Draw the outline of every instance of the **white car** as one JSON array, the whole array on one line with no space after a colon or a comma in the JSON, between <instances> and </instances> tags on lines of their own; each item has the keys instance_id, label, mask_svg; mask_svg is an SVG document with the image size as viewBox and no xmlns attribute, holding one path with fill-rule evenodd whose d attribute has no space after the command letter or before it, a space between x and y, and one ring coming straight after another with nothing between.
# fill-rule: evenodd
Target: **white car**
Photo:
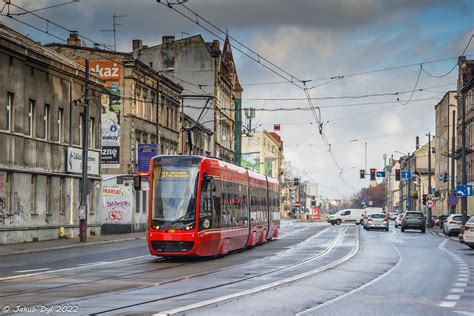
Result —
<instances>
[{"instance_id":1,"label":"white car","mask_svg":"<svg viewBox=\"0 0 474 316\"><path fill-rule=\"evenodd\" d=\"M369 207L362 210L364 211L362 217L361 224L363 225L364 229L367 229L367 219L370 214L380 213L384 213L383 209L381 208L373 207Z\"/></svg>"},{"instance_id":2,"label":"white car","mask_svg":"<svg viewBox=\"0 0 474 316\"><path fill-rule=\"evenodd\" d=\"M334 214L329 216L327 221L333 225L337 224L338 225L345 222L352 222L358 224L361 222L362 218L362 214L363 210L361 209L343 209Z\"/></svg>"},{"instance_id":3,"label":"white car","mask_svg":"<svg viewBox=\"0 0 474 316\"><path fill-rule=\"evenodd\" d=\"M448 217L443 223L443 225L442 230L445 235L450 236L453 234L459 234L462 226L462 215L460 214L452 214L448 216Z\"/></svg>"},{"instance_id":4,"label":"white car","mask_svg":"<svg viewBox=\"0 0 474 316\"><path fill-rule=\"evenodd\" d=\"M474 217L473 215L466 223L464 227L464 231L463 236L464 243L472 249L474 249Z\"/></svg>"},{"instance_id":5,"label":"white car","mask_svg":"<svg viewBox=\"0 0 474 316\"><path fill-rule=\"evenodd\" d=\"M375 228L378 229L382 228L386 231L389 231L389 220L387 215L383 213L372 213L368 215L367 220L366 228L368 231Z\"/></svg>"},{"instance_id":6,"label":"white car","mask_svg":"<svg viewBox=\"0 0 474 316\"><path fill-rule=\"evenodd\" d=\"M395 228L401 227L401 225L402 219L404 214L402 213L400 213L395 219Z\"/></svg>"}]
</instances>

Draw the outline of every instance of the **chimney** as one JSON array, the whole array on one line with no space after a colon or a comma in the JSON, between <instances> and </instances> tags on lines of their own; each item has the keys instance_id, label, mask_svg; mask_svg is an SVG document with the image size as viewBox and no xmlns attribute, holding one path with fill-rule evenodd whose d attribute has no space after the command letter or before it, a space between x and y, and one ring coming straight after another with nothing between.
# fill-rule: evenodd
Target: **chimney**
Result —
<instances>
[{"instance_id":1,"label":"chimney","mask_svg":"<svg viewBox=\"0 0 474 316\"><path fill-rule=\"evenodd\" d=\"M67 40L67 44L72 46L76 46L80 47L81 45L81 40L79 38L78 32L76 31L71 31Z\"/></svg>"},{"instance_id":2,"label":"chimney","mask_svg":"<svg viewBox=\"0 0 474 316\"><path fill-rule=\"evenodd\" d=\"M142 40L138 39L134 39L133 41L132 39L132 47L133 51L142 49Z\"/></svg>"},{"instance_id":3,"label":"chimney","mask_svg":"<svg viewBox=\"0 0 474 316\"><path fill-rule=\"evenodd\" d=\"M416 150L420 149L419 148L419 136L416 136Z\"/></svg>"},{"instance_id":4,"label":"chimney","mask_svg":"<svg viewBox=\"0 0 474 316\"><path fill-rule=\"evenodd\" d=\"M221 52L220 51L220 44L219 40L213 40L212 44L211 45L211 56L215 58L216 57L220 56Z\"/></svg>"},{"instance_id":5,"label":"chimney","mask_svg":"<svg viewBox=\"0 0 474 316\"><path fill-rule=\"evenodd\" d=\"M162 44L167 45L172 44L175 40L175 36L163 36L162 39Z\"/></svg>"}]
</instances>

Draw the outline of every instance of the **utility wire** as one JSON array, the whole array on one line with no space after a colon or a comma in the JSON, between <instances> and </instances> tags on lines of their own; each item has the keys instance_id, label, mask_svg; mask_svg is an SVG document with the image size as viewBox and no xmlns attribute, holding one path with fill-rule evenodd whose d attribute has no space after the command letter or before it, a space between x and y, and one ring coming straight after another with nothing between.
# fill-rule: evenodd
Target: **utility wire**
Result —
<instances>
[{"instance_id":1,"label":"utility wire","mask_svg":"<svg viewBox=\"0 0 474 316\"><path fill-rule=\"evenodd\" d=\"M58 7L67 5L80 2L78 1L80 0L74 0L67 2L58 4L45 7L37 9L31 10L29 12L25 12L13 14L11 14L9 15L20 16L26 14L28 14L32 12L36 12L45 10Z\"/></svg>"}]
</instances>

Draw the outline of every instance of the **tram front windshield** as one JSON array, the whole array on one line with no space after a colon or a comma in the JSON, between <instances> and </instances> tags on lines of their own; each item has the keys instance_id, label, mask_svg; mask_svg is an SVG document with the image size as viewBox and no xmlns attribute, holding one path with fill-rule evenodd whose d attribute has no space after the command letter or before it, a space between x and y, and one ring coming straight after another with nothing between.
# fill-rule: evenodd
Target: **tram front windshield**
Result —
<instances>
[{"instance_id":1,"label":"tram front windshield","mask_svg":"<svg viewBox=\"0 0 474 316\"><path fill-rule=\"evenodd\" d=\"M188 160L173 159L168 162L164 159L154 164L153 175L153 207L152 214L153 226L178 227L189 225L195 222L196 214L196 194L198 181L199 165L193 164Z\"/></svg>"}]
</instances>

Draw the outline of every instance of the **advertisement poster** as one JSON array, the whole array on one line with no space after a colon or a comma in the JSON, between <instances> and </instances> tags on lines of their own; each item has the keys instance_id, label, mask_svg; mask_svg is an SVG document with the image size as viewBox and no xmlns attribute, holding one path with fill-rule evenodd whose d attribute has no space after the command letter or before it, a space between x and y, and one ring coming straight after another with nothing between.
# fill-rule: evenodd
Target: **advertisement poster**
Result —
<instances>
[{"instance_id":1,"label":"advertisement poster","mask_svg":"<svg viewBox=\"0 0 474 316\"><path fill-rule=\"evenodd\" d=\"M120 60L93 60L89 62L91 72L100 78L105 81L106 91L102 96L101 103L103 111L101 116L102 130L102 143L101 164L102 168L120 168L120 129L121 99L121 93L120 88L122 84L122 69ZM79 61L79 64L85 66L85 61Z\"/></svg>"},{"instance_id":2,"label":"advertisement poster","mask_svg":"<svg viewBox=\"0 0 474 316\"><path fill-rule=\"evenodd\" d=\"M157 155L157 145L155 144L138 144L138 155L137 160L138 164L137 169L137 174L140 175L148 175L149 173L149 165L150 161L153 157Z\"/></svg>"}]
</instances>

